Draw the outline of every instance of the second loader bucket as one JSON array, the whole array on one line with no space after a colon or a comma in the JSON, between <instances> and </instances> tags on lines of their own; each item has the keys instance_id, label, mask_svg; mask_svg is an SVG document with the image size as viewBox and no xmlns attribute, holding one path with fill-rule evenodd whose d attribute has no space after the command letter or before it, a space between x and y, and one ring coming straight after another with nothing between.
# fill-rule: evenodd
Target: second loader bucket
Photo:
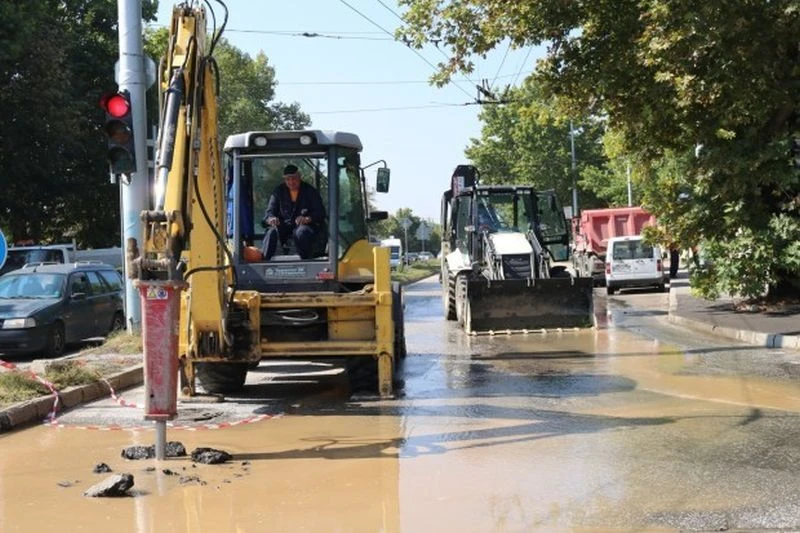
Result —
<instances>
[{"instance_id":1,"label":"second loader bucket","mask_svg":"<svg viewBox=\"0 0 800 533\"><path fill-rule=\"evenodd\" d=\"M465 317L465 328L468 332L511 331L559 328L582 328L594 326L592 278L552 278L532 280L470 280L467 285L469 309Z\"/></svg>"}]
</instances>

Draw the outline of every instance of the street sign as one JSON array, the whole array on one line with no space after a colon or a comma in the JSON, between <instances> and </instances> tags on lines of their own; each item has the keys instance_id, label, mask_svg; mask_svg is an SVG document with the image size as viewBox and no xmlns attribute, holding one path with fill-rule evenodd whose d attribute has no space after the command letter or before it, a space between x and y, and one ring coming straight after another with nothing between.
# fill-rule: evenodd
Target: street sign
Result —
<instances>
[{"instance_id":1,"label":"street sign","mask_svg":"<svg viewBox=\"0 0 800 533\"><path fill-rule=\"evenodd\" d=\"M399 221L404 230L406 230L412 225L412 221L408 218L404 218Z\"/></svg>"},{"instance_id":2,"label":"street sign","mask_svg":"<svg viewBox=\"0 0 800 533\"><path fill-rule=\"evenodd\" d=\"M8 250L6 241L5 236L0 229L0 268L3 267L7 259Z\"/></svg>"},{"instance_id":3,"label":"street sign","mask_svg":"<svg viewBox=\"0 0 800 533\"><path fill-rule=\"evenodd\" d=\"M423 220L418 227L416 233L416 238L421 241L426 241L430 238L432 230L430 226L428 226Z\"/></svg>"},{"instance_id":4,"label":"street sign","mask_svg":"<svg viewBox=\"0 0 800 533\"><path fill-rule=\"evenodd\" d=\"M156 81L156 65L153 59L145 55L143 58L143 67L145 78L145 89L149 89ZM120 84L120 63L118 59L114 66L114 76L116 84Z\"/></svg>"}]
</instances>

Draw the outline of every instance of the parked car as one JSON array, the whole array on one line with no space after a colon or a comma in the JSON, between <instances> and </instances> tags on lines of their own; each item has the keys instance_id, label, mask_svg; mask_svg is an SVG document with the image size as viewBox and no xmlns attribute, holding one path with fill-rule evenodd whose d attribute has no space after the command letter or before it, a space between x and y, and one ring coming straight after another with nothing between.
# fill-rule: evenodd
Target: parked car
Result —
<instances>
[{"instance_id":1,"label":"parked car","mask_svg":"<svg viewBox=\"0 0 800 533\"><path fill-rule=\"evenodd\" d=\"M424 251L423 252L419 252L417 256L417 261L428 261L434 259L434 255L430 252Z\"/></svg>"},{"instance_id":2,"label":"parked car","mask_svg":"<svg viewBox=\"0 0 800 533\"><path fill-rule=\"evenodd\" d=\"M665 271L664 264L665 253L660 246L645 243L641 236L612 237L608 241L605 263L605 269L607 293L610 295L622 288L652 286L661 291L667 290L666 282L669 278L668 271Z\"/></svg>"},{"instance_id":3,"label":"parked car","mask_svg":"<svg viewBox=\"0 0 800 533\"><path fill-rule=\"evenodd\" d=\"M63 354L67 345L91 338L107 336L110 332L125 328L124 305L124 281L112 265L92 262L78 262L65 264L43 263L32 264L0 276L0 353L42 353L47 356L59 356Z\"/></svg>"}]
</instances>

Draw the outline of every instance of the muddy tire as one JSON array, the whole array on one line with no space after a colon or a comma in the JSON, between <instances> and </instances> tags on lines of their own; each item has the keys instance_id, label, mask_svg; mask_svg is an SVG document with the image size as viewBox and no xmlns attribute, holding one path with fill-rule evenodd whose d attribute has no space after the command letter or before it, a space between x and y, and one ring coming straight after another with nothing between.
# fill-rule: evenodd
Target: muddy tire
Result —
<instances>
[{"instance_id":1,"label":"muddy tire","mask_svg":"<svg viewBox=\"0 0 800 533\"><path fill-rule=\"evenodd\" d=\"M456 318L457 323L463 327L465 324L465 312L468 304L467 287L468 278L464 275L460 275L456 277L455 284L455 296Z\"/></svg>"},{"instance_id":2,"label":"muddy tire","mask_svg":"<svg viewBox=\"0 0 800 533\"><path fill-rule=\"evenodd\" d=\"M64 354L66 347L66 340L64 326L62 322L54 322L49 329L46 345L42 354L49 357L59 357Z\"/></svg>"},{"instance_id":3,"label":"muddy tire","mask_svg":"<svg viewBox=\"0 0 800 533\"><path fill-rule=\"evenodd\" d=\"M394 326L394 349L395 359L394 361L395 373L397 373L399 367L407 354L404 323L404 301L402 288L399 283L392 283L393 301L392 315Z\"/></svg>"},{"instance_id":4,"label":"muddy tire","mask_svg":"<svg viewBox=\"0 0 800 533\"><path fill-rule=\"evenodd\" d=\"M248 369L248 363L197 363L195 366L196 378L198 383L206 392L214 394L222 394L240 391L243 389Z\"/></svg>"},{"instance_id":5,"label":"muddy tire","mask_svg":"<svg viewBox=\"0 0 800 533\"><path fill-rule=\"evenodd\" d=\"M401 389L403 385L401 376L404 361L407 353L406 349L402 289L399 283L395 282L392 285L392 316L394 327L394 353L392 378L393 382L392 386L395 391ZM346 359L346 367L351 390L354 393L378 394L378 363L376 357L360 356L353 356Z\"/></svg>"},{"instance_id":6,"label":"muddy tire","mask_svg":"<svg viewBox=\"0 0 800 533\"><path fill-rule=\"evenodd\" d=\"M446 320L452 321L457 319L455 295L455 277L451 276L447 276L446 286L442 286L443 292L443 301L444 315Z\"/></svg>"}]
</instances>

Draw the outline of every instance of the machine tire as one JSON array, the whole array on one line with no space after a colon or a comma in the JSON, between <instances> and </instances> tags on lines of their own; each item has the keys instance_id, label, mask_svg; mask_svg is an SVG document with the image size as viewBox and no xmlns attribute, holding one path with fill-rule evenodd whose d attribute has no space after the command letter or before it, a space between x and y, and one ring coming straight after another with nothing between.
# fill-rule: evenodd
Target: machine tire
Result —
<instances>
[{"instance_id":1,"label":"machine tire","mask_svg":"<svg viewBox=\"0 0 800 533\"><path fill-rule=\"evenodd\" d=\"M446 286L443 284L443 299L444 315L447 320L452 321L457 319L455 296L455 277L448 275Z\"/></svg>"},{"instance_id":2,"label":"machine tire","mask_svg":"<svg viewBox=\"0 0 800 533\"><path fill-rule=\"evenodd\" d=\"M393 301L392 315L394 326L394 351L395 357L394 361L395 373L399 368L407 354L407 350L405 337L404 318L404 303L402 287L398 282L392 283Z\"/></svg>"},{"instance_id":3,"label":"machine tire","mask_svg":"<svg viewBox=\"0 0 800 533\"><path fill-rule=\"evenodd\" d=\"M471 304L467 298L464 303L464 309L463 313L464 317L464 322L463 326L464 330L467 334L472 334L471 322L472 324L471 315Z\"/></svg>"},{"instance_id":4,"label":"machine tire","mask_svg":"<svg viewBox=\"0 0 800 533\"><path fill-rule=\"evenodd\" d=\"M551 268L549 273L551 278L567 278L571 277L570 273L564 265L558 265Z\"/></svg>"},{"instance_id":5,"label":"machine tire","mask_svg":"<svg viewBox=\"0 0 800 533\"><path fill-rule=\"evenodd\" d=\"M197 363L195 366L196 378L199 385L207 392L213 394L221 394L240 391L244 386L248 369L248 363Z\"/></svg>"},{"instance_id":6,"label":"machine tire","mask_svg":"<svg viewBox=\"0 0 800 533\"><path fill-rule=\"evenodd\" d=\"M393 298L392 303L392 316L394 327L394 352L395 356L393 360L393 390L399 390L404 384L400 376L407 353L405 337L402 287L396 281L392 285ZM346 369L352 393L361 393L374 394L378 393L378 365L377 358L364 356L352 356L346 358Z\"/></svg>"},{"instance_id":7,"label":"machine tire","mask_svg":"<svg viewBox=\"0 0 800 533\"><path fill-rule=\"evenodd\" d=\"M66 347L66 341L64 324L60 322L54 322L49 329L46 344L44 350L44 355L51 357L59 357L64 354Z\"/></svg>"},{"instance_id":8,"label":"machine tire","mask_svg":"<svg viewBox=\"0 0 800 533\"><path fill-rule=\"evenodd\" d=\"M463 274L457 276L455 280L455 297L456 319L458 324L463 327L465 324L465 314L467 303L467 277Z\"/></svg>"}]
</instances>

